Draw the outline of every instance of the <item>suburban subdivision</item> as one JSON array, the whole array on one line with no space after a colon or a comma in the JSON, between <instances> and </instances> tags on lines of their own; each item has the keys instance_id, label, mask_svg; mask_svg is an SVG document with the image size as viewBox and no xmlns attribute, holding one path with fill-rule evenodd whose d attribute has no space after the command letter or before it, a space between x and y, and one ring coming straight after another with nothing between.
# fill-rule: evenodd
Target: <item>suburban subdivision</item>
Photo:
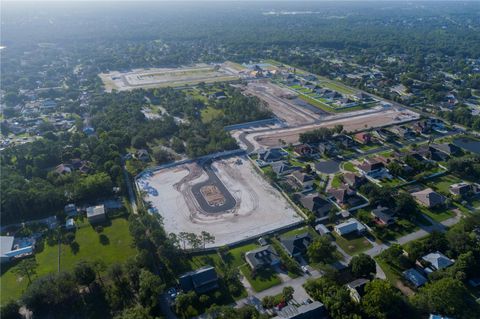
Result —
<instances>
[{"instance_id":1,"label":"suburban subdivision","mask_svg":"<svg viewBox=\"0 0 480 319\"><path fill-rule=\"evenodd\" d=\"M178 2L33 3L2 3L2 23L0 89L0 318L215 319L480 319L480 40L478 7L474 1L384 2L377 1L335 2L230 2Z\"/></svg>"}]
</instances>

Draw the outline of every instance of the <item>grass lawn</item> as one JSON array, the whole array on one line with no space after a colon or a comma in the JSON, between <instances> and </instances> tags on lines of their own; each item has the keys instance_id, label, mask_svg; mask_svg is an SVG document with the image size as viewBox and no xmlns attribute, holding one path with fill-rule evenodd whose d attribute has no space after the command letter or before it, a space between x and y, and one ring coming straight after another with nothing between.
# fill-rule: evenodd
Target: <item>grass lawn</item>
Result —
<instances>
[{"instance_id":1,"label":"grass lawn","mask_svg":"<svg viewBox=\"0 0 480 319\"><path fill-rule=\"evenodd\" d=\"M331 182L332 187L337 188L341 186L342 182L341 178L341 174L338 174L334 175L334 176L332 180L332 184Z\"/></svg>"},{"instance_id":2,"label":"grass lawn","mask_svg":"<svg viewBox=\"0 0 480 319\"><path fill-rule=\"evenodd\" d=\"M449 189L450 185L461 182L462 180L450 174L449 175L445 175L431 179L427 182L428 186L437 191L445 195L449 195Z\"/></svg>"},{"instance_id":3,"label":"grass lawn","mask_svg":"<svg viewBox=\"0 0 480 319\"><path fill-rule=\"evenodd\" d=\"M332 232L336 242L347 254L352 255L358 254L371 248L372 248L372 246L368 240L364 237L363 236L359 237L354 236L350 236L346 238L342 236L340 236L334 232Z\"/></svg>"},{"instance_id":4,"label":"grass lawn","mask_svg":"<svg viewBox=\"0 0 480 319\"><path fill-rule=\"evenodd\" d=\"M396 284L400 279L400 273L390 267L391 266L380 257L376 256L378 257L374 257L374 258L384 272L388 281L394 286L396 286Z\"/></svg>"},{"instance_id":5,"label":"grass lawn","mask_svg":"<svg viewBox=\"0 0 480 319\"><path fill-rule=\"evenodd\" d=\"M220 117L224 115L223 110L219 109L216 109L210 106L201 110L201 118L203 123L208 123L215 119Z\"/></svg>"},{"instance_id":6,"label":"grass lawn","mask_svg":"<svg viewBox=\"0 0 480 319\"><path fill-rule=\"evenodd\" d=\"M283 237L289 237L305 233L306 232L310 233L313 239L314 239L320 236L319 235L312 227L308 226L304 226L299 228L293 229L281 234L280 236Z\"/></svg>"},{"instance_id":7,"label":"grass lawn","mask_svg":"<svg viewBox=\"0 0 480 319\"><path fill-rule=\"evenodd\" d=\"M455 214L449 209L439 209L431 210L424 207L420 207L421 212L434 220L438 222L441 222L455 216Z\"/></svg>"},{"instance_id":8,"label":"grass lawn","mask_svg":"<svg viewBox=\"0 0 480 319\"><path fill-rule=\"evenodd\" d=\"M312 105L326 112L330 112L329 113L333 112L337 112L335 109L324 103L312 98L308 96L303 94L299 94L299 98Z\"/></svg>"},{"instance_id":9,"label":"grass lawn","mask_svg":"<svg viewBox=\"0 0 480 319\"><path fill-rule=\"evenodd\" d=\"M246 263L242 255L251 250L253 250L260 247L261 246L255 243L250 243L252 244L249 244L234 248L229 250L229 254L224 258L227 264L228 264L233 267L240 267L240 266L245 264Z\"/></svg>"},{"instance_id":10,"label":"grass lawn","mask_svg":"<svg viewBox=\"0 0 480 319\"><path fill-rule=\"evenodd\" d=\"M108 265L118 262L124 262L127 258L136 254L132 239L129 232L127 220L123 218L111 219L111 226L105 226L102 234L109 239L103 243L100 242L99 235L90 225L85 223L81 224L76 232L76 237L75 241L79 244L79 250L75 254L68 245L61 245L61 251L60 266L61 270L70 270L74 267L76 263L82 260L88 261L101 260ZM27 286L28 283L26 278L19 278L14 273L15 265L6 269L2 269L2 274L0 279L1 285L2 304L10 300L19 298ZM36 271L38 278L58 270L58 245L50 246L45 242L43 250L35 254L35 258L39 265Z\"/></svg>"},{"instance_id":11,"label":"grass lawn","mask_svg":"<svg viewBox=\"0 0 480 319\"><path fill-rule=\"evenodd\" d=\"M199 255L195 255L190 258L189 263L192 271L193 270L200 268L204 266L212 266L216 267L217 270L221 269L222 261L220 257L215 251L211 253Z\"/></svg>"},{"instance_id":12,"label":"grass lawn","mask_svg":"<svg viewBox=\"0 0 480 319\"><path fill-rule=\"evenodd\" d=\"M242 266L241 265L240 269L242 273L249 282L254 290L258 292L262 291L277 285L281 283L281 281L275 271L268 269L264 269L257 271L255 278L252 277L252 273L250 267L246 264Z\"/></svg>"},{"instance_id":13,"label":"grass lawn","mask_svg":"<svg viewBox=\"0 0 480 319\"><path fill-rule=\"evenodd\" d=\"M354 94L357 93L353 90L349 88L342 85L340 85L330 81L323 81L322 84L322 86L329 88L343 94Z\"/></svg>"},{"instance_id":14,"label":"grass lawn","mask_svg":"<svg viewBox=\"0 0 480 319\"><path fill-rule=\"evenodd\" d=\"M356 169L353 163L349 162L343 162L342 164L342 168L347 171L352 172L356 172Z\"/></svg>"}]
</instances>

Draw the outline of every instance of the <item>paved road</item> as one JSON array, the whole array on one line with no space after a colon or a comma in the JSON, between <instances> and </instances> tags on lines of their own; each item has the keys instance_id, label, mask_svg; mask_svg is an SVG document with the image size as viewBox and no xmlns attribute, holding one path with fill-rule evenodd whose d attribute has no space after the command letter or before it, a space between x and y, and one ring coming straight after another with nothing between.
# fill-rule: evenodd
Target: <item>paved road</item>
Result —
<instances>
[{"instance_id":1,"label":"paved road","mask_svg":"<svg viewBox=\"0 0 480 319\"><path fill-rule=\"evenodd\" d=\"M193 185L191 190L202 210L208 213L222 213L235 207L236 203L235 199L228 190L213 170L211 166L211 161L207 161L202 167L208 176L207 180L197 184ZM213 206L209 205L205 198L200 191L202 187L209 185L214 185L223 195L225 200L223 204L218 206Z\"/></svg>"},{"instance_id":2,"label":"paved road","mask_svg":"<svg viewBox=\"0 0 480 319\"><path fill-rule=\"evenodd\" d=\"M438 231L442 232L446 231L446 227L452 226L459 222L462 217L462 213L458 210L453 210L457 215L440 223L436 222L425 216L428 219L432 222L432 226L425 226L421 229L401 237L391 242L386 244L382 244L375 246L369 250L364 252L372 257L378 256L381 252L388 248L391 244L396 243L403 245L407 243L424 237L428 235L434 231Z\"/></svg>"}]
</instances>

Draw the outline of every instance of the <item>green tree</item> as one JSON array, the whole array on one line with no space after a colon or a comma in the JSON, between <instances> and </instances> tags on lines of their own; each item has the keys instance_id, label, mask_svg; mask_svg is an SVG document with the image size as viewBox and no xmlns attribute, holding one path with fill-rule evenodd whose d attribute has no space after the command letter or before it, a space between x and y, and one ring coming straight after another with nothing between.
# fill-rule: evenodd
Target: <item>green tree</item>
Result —
<instances>
[{"instance_id":1,"label":"green tree","mask_svg":"<svg viewBox=\"0 0 480 319\"><path fill-rule=\"evenodd\" d=\"M89 286L92 282L94 282L96 278L96 274L94 269L91 264L85 261L81 261L75 265L74 272L75 278L77 282L81 285Z\"/></svg>"},{"instance_id":2,"label":"green tree","mask_svg":"<svg viewBox=\"0 0 480 319\"><path fill-rule=\"evenodd\" d=\"M472 314L479 310L479 306L475 303L470 294L459 280L451 278L444 278L437 281L428 283L418 291L418 293L412 297L413 304L425 313L432 313L461 318L475 318Z\"/></svg>"},{"instance_id":3,"label":"green tree","mask_svg":"<svg viewBox=\"0 0 480 319\"><path fill-rule=\"evenodd\" d=\"M33 283L32 282L32 278L36 273L36 269L38 266L38 264L35 258L28 258L20 261L17 266L13 269L13 272L19 276L23 277L27 277L29 284Z\"/></svg>"},{"instance_id":4,"label":"green tree","mask_svg":"<svg viewBox=\"0 0 480 319\"><path fill-rule=\"evenodd\" d=\"M283 298L286 302L290 301L293 297L294 292L294 288L290 286L287 286L283 288L282 293Z\"/></svg>"},{"instance_id":5,"label":"green tree","mask_svg":"<svg viewBox=\"0 0 480 319\"><path fill-rule=\"evenodd\" d=\"M200 238L203 244L203 248L205 249L207 243L212 243L212 245L215 241L215 236L205 231L202 231L200 235Z\"/></svg>"},{"instance_id":6,"label":"green tree","mask_svg":"<svg viewBox=\"0 0 480 319\"><path fill-rule=\"evenodd\" d=\"M308 247L307 250L307 254L311 261L316 262L320 262L327 263L331 262L334 257L334 255L336 248L325 235L313 241Z\"/></svg>"},{"instance_id":7,"label":"green tree","mask_svg":"<svg viewBox=\"0 0 480 319\"><path fill-rule=\"evenodd\" d=\"M361 254L354 256L350 261L349 266L352 273L355 277L368 277L376 273L376 264L374 260L369 256L365 254Z\"/></svg>"},{"instance_id":8,"label":"green tree","mask_svg":"<svg viewBox=\"0 0 480 319\"><path fill-rule=\"evenodd\" d=\"M362 298L361 303L363 311L371 318L380 319L406 318L405 303L400 293L385 280L376 279L366 285L365 290L365 294Z\"/></svg>"},{"instance_id":9,"label":"green tree","mask_svg":"<svg viewBox=\"0 0 480 319\"><path fill-rule=\"evenodd\" d=\"M139 280L139 289L138 293L141 304L148 309L155 308L158 304L158 302L160 295L164 289L164 286L162 282L159 277L144 269L142 269L140 273Z\"/></svg>"},{"instance_id":10,"label":"green tree","mask_svg":"<svg viewBox=\"0 0 480 319\"><path fill-rule=\"evenodd\" d=\"M22 319L23 317L19 312L19 308L20 308L19 304L15 301L11 300L5 304L0 308L0 318L5 319Z\"/></svg>"}]
</instances>

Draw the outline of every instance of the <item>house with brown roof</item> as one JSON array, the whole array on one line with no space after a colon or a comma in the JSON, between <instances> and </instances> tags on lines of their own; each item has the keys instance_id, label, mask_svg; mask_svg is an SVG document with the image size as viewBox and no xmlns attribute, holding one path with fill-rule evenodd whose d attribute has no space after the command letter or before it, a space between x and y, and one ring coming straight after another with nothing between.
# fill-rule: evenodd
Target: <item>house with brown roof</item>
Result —
<instances>
[{"instance_id":1,"label":"house with brown roof","mask_svg":"<svg viewBox=\"0 0 480 319\"><path fill-rule=\"evenodd\" d=\"M314 180L315 180L313 175L312 174L308 174L300 171L294 171L291 175L297 184L304 189L312 188L313 186Z\"/></svg>"},{"instance_id":2,"label":"house with brown roof","mask_svg":"<svg viewBox=\"0 0 480 319\"><path fill-rule=\"evenodd\" d=\"M355 142L356 141L362 144L369 144L372 140L372 136L370 133L366 132L361 132L354 135Z\"/></svg>"},{"instance_id":3,"label":"house with brown roof","mask_svg":"<svg viewBox=\"0 0 480 319\"><path fill-rule=\"evenodd\" d=\"M318 217L323 217L327 216L331 209L332 209L333 205L328 199L321 195L317 193L315 194L301 195L299 200L303 207L309 210L314 213Z\"/></svg>"},{"instance_id":4,"label":"house with brown roof","mask_svg":"<svg viewBox=\"0 0 480 319\"><path fill-rule=\"evenodd\" d=\"M364 162L357 166L357 167L361 173L367 176L373 177L377 177L383 175L386 171L386 169L384 163L383 163L377 159L365 159Z\"/></svg>"},{"instance_id":5,"label":"house with brown roof","mask_svg":"<svg viewBox=\"0 0 480 319\"><path fill-rule=\"evenodd\" d=\"M309 145L307 144L302 144L295 146L293 150L295 155L299 157L306 156L310 156L314 154L315 153L315 149Z\"/></svg>"},{"instance_id":6,"label":"house with brown roof","mask_svg":"<svg viewBox=\"0 0 480 319\"><path fill-rule=\"evenodd\" d=\"M343 179L345 183L349 186L353 188L357 188L363 184L366 180L364 176L360 176L352 172L347 172L343 174Z\"/></svg>"},{"instance_id":7,"label":"house with brown roof","mask_svg":"<svg viewBox=\"0 0 480 319\"><path fill-rule=\"evenodd\" d=\"M390 209L391 208L379 206L373 210L372 209L371 214L377 224L387 226L393 224L395 221L394 215L396 214Z\"/></svg>"},{"instance_id":8,"label":"house with brown roof","mask_svg":"<svg viewBox=\"0 0 480 319\"><path fill-rule=\"evenodd\" d=\"M411 194L419 204L429 208L436 207L443 205L445 202L445 197L442 195L436 192L432 189L430 188L426 188L426 189L416 192L415 192Z\"/></svg>"}]
</instances>

